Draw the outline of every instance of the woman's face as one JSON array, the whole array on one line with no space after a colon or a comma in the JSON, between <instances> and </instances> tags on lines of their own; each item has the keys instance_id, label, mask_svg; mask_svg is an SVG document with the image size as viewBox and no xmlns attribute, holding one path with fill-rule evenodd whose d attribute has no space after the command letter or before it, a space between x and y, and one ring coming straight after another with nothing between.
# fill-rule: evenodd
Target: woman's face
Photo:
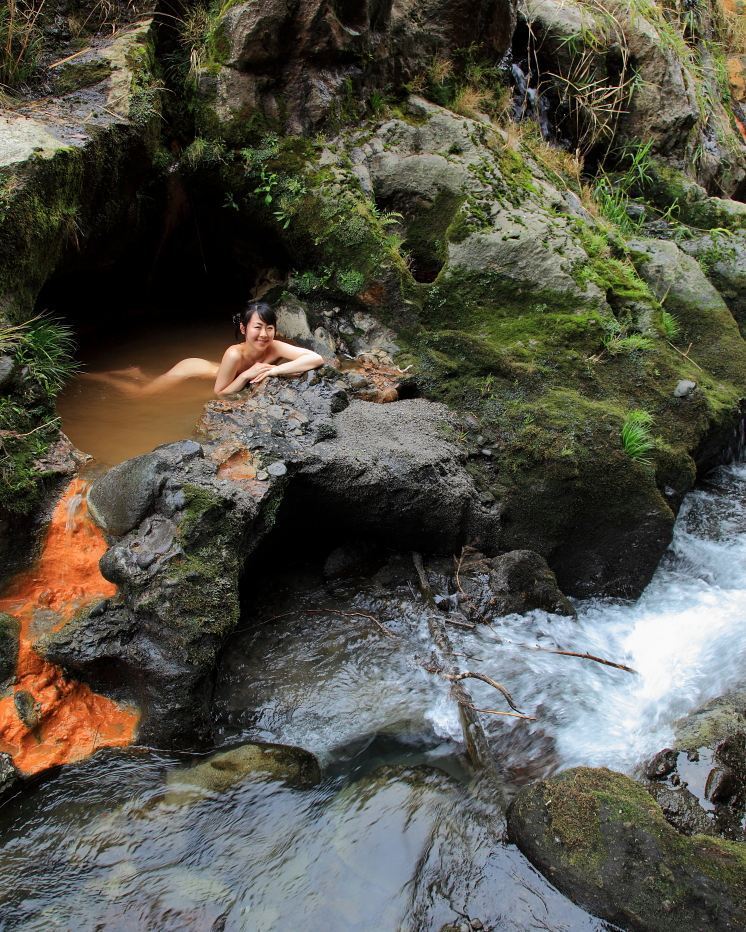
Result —
<instances>
[{"instance_id":1,"label":"woman's face","mask_svg":"<svg viewBox=\"0 0 746 932\"><path fill-rule=\"evenodd\" d=\"M241 325L241 330L245 337L245 342L253 345L260 349L267 348L272 342L275 336L275 326L265 323L260 317L257 312L254 312L246 325Z\"/></svg>"}]
</instances>

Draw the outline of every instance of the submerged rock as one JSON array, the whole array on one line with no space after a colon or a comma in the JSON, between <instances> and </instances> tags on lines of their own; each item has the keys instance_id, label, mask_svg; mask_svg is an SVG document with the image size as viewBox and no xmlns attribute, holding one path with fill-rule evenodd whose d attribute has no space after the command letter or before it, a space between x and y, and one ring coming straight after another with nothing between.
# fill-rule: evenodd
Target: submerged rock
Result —
<instances>
[{"instance_id":1,"label":"submerged rock","mask_svg":"<svg viewBox=\"0 0 746 932\"><path fill-rule=\"evenodd\" d=\"M746 925L746 851L742 845L700 835L683 837L666 822L659 806L639 784L629 778L605 769L575 768L521 790L508 811L509 836L544 875L575 902L623 928L664 932L691 929L736 930Z\"/></svg>"},{"instance_id":2,"label":"submerged rock","mask_svg":"<svg viewBox=\"0 0 746 932\"><path fill-rule=\"evenodd\" d=\"M169 772L167 779L168 790L163 800L166 804L177 804L194 801L195 793L183 788L220 793L247 778L268 778L298 788L306 788L319 784L321 777L319 763L313 754L300 748L276 744L247 743L215 754L191 767Z\"/></svg>"}]
</instances>

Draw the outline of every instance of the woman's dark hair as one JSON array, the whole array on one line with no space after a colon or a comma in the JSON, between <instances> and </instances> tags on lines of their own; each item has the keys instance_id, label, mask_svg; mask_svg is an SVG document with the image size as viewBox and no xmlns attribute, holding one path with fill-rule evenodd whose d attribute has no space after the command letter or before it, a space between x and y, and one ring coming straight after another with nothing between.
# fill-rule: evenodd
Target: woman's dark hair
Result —
<instances>
[{"instance_id":1,"label":"woman's dark hair","mask_svg":"<svg viewBox=\"0 0 746 932\"><path fill-rule=\"evenodd\" d=\"M275 328L277 327L277 318L275 310L266 302L250 302L241 312L234 315L232 319L235 327L235 339L240 340L242 336L240 328L242 324L245 328L255 312L264 323Z\"/></svg>"}]
</instances>

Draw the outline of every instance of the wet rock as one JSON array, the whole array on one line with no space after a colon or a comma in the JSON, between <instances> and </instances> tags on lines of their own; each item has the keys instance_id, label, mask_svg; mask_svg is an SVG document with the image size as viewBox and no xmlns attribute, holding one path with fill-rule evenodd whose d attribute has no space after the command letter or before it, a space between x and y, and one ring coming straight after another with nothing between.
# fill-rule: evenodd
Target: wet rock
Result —
<instances>
[{"instance_id":1,"label":"wet rock","mask_svg":"<svg viewBox=\"0 0 746 932\"><path fill-rule=\"evenodd\" d=\"M462 558L459 573L461 591L459 595L461 609L476 620L516 613L520 614L536 609L558 614L574 616L575 611L571 603L559 589L556 578L543 557L534 552L526 550L515 550L490 559L475 551L466 552ZM434 562L433 567L440 588L451 585L449 581L453 571L446 563Z\"/></svg>"},{"instance_id":2,"label":"wet rock","mask_svg":"<svg viewBox=\"0 0 746 932\"><path fill-rule=\"evenodd\" d=\"M20 779L18 772L12 763L11 756L5 753L0 753L0 799L8 794L16 785Z\"/></svg>"},{"instance_id":3,"label":"wet rock","mask_svg":"<svg viewBox=\"0 0 746 932\"><path fill-rule=\"evenodd\" d=\"M680 835L665 820L660 808L642 787L629 778L605 769L576 768L522 789L508 811L508 834L530 861L566 895L595 914L626 929L672 931L684 928L735 929L746 924L746 855L741 845L700 835L689 838Z\"/></svg>"},{"instance_id":4,"label":"wet rock","mask_svg":"<svg viewBox=\"0 0 746 932\"><path fill-rule=\"evenodd\" d=\"M89 509L93 517L106 532L118 538L135 528L152 509L156 498L170 473L180 464L190 458L204 455L200 446L193 441L184 441L159 448L153 452L130 459L114 467L93 483L88 496Z\"/></svg>"},{"instance_id":5,"label":"wet rock","mask_svg":"<svg viewBox=\"0 0 746 932\"><path fill-rule=\"evenodd\" d=\"M376 534L392 534L399 545L452 550L466 539L493 547L497 528L497 517L480 504L471 478L463 467L463 454L442 436L451 416L445 407L424 401L412 400L384 406L355 401L334 419L338 436L314 445L314 457L299 472L301 488L325 503L325 508L344 525L354 521L357 527Z\"/></svg>"},{"instance_id":6,"label":"wet rock","mask_svg":"<svg viewBox=\"0 0 746 932\"><path fill-rule=\"evenodd\" d=\"M14 370L14 363L13 358L7 355L0 355L0 390L11 380Z\"/></svg>"},{"instance_id":7,"label":"wet rock","mask_svg":"<svg viewBox=\"0 0 746 932\"><path fill-rule=\"evenodd\" d=\"M360 541L336 548L330 552L324 563L323 574L326 579L333 579L357 575L366 571L379 552L378 548L370 541Z\"/></svg>"},{"instance_id":8,"label":"wet rock","mask_svg":"<svg viewBox=\"0 0 746 932\"><path fill-rule=\"evenodd\" d=\"M716 804L728 803L739 792L739 781L737 776L733 771L728 768L715 767L709 773L705 788L706 797L712 802Z\"/></svg>"},{"instance_id":9,"label":"wet rock","mask_svg":"<svg viewBox=\"0 0 746 932\"><path fill-rule=\"evenodd\" d=\"M169 772L166 783L171 788L163 799L168 805L194 801L197 796L184 787L220 794L245 779L262 777L282 782L292 787L305 788L317 785L321 778L319 763L314 755L300 748L276 744L247 743L217 753L191 767Z\"/></svg>"},{"instance_id":10,"label":"wet rock","mask_svg":"<svg viewBox=\"0 0 746 932\"><path fill-rule=\"evenodd\" d=\"M696 796L686 786L671 786L659 783L651 783L646 785L647 790L660 806L663 814L667 821L679 832L685 835L701 834L714 835L715 831L712 820L701 806Z\"/></svg>"},{"instance_id":11,"label":"wet rock","mask_svg":"<svg viewBox=\"0 0 746 932\"><path fill-rule=\"evenodd\" d=\"M20 625L18 621L10 615L0 612L0 692L14 678L18 653Z\"/></svg>"},{"instance_id":12,"label":"wet rock","mask_svg":"<svg viewBox=\"0 0 746 932\"><path fill-rule=\"evenodd\" d=\"M666 748L657 753L644 767L644 774L650 780L659 780L668 777L676 768L678 756L678 752L672 749Z\"/></svg>"},{"instance_id":13,"label":"wet rock","mask_svg":"<svg viewBox=\"0 0 746 932\"><path fill-rule=\"evenodd\" d=\"M41 722L41 704L37 701L31 693L25 690L16 690L13 695L14 705L19 718L27 728L33 730L37 728Z\"/></svg>"}]
</instances>

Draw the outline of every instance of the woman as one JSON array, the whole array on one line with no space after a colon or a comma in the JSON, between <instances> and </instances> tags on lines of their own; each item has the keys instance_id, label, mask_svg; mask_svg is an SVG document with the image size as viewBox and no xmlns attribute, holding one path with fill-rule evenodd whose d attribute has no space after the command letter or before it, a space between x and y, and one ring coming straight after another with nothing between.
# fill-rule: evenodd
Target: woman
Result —
<instances>
[{"instance_id":1,"label":"woman","mask_svg":"<svg viewBox=\"0 0 746 932\"><path fill-rule=\"evenodd\" d=\"M266 302L256 302L248 305L241 314L234 316L234 323L237 327L236 337L243 336L243 341L227 348L215 376L215 393L220 396L240 391L247 384L258 384L268 377L299 374L323 365L324 361L319 354L275 339L276 329L276 313ZM288 361L277 364L281 358Z\"/></svg>"},{"instance_id":2,"label":"woman","mask_svg":"<svg viewBox=\"0 0 746 932\"><path fill-rule=\"evenodd\" d=\"M112 373L87 373L88 378L113 384L129 395L149 395L168 389L177 383L192 378L215 378L214 389L217 396L225 396L239 391L249 384L257 385L269 377L300 374L323 365L324 361L319 354L275 339L276 329L276 313L268 303L254 301L232 319L236 327L236 339L241 341L226 349L220 364L199 358L188 358L180 361L169 370L147 384L137 384L144 376L135 368ZM278 359L287 361L278 364Z\"/></svg>"}]
</instances>

